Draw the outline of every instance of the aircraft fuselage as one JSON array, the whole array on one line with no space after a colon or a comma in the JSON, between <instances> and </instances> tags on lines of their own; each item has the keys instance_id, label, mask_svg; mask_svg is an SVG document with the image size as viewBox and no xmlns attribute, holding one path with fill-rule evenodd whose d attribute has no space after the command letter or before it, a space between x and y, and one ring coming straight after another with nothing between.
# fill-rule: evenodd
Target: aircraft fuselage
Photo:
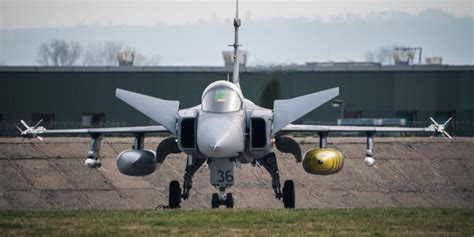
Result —
<instances>
[{"instance_id":1,"label":"aircraft fuselage","mask_svg":"<svg viewBox=\"0 0 474 237\"><path fill-rule=\"evenodd\" d=\"M246 125L245 112L241 110L236 112L223 113L201 112L199 113L197 121L197 146L200 152L205 156L211 158L222 158L237 157L245 151L245 135Z\"/></svg>"},{"instance_id":2,"label":"aircraft fuselage","mask_svg":"<svg viewBox=\"0 0 474 237\"><path fill-rule=\"evenodd\" d=\"M259 107L250 101L244 98L239 87L230 82L224 81L216 81L208 86L203 93L202 100L202 104L188 109L182 110L178 116L178 139L181 150L189 155L194 155L202 159L211 158L234 158L243 163L249 163L264 156L270 152L272 148L270 132L272 112L271 110ZM193 142L186 140L186 138L194 138Z\"/></svg>"}]
</instances>

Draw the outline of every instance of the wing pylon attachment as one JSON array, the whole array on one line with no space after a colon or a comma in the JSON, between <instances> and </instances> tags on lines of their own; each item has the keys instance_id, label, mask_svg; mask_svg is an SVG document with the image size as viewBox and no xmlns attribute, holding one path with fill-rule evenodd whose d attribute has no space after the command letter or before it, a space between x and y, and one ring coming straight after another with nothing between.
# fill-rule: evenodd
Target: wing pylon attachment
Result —
<instances>
[{"instance_id":1,"label":"wing pylon attachment","mask_svg":"<svg viewBox=\"0 0 474 237\"><path fill-rule=\"evenodd\" d=\"M144 137L146 133L170 133L170 130L162 126L158 126L124 127L95 128L69 129L54 129L48 130L43 127L39 127L39 125L42 121L38 122L35 126L31 127L26 124L22 119L21 122L26 128L26 130L22 130L17 125L16 127L20 132L23 138L22 141L27 138L36 138L43 140L38 134L89 134L91 138L89 150L84 164L91 168L100 168L102 164L100 153L101 142L103 134L113 133L118 134L134 134L134 142L133 149L138 150L142 150L144 147Z\"/></svg>"},{"instance_id":2,"label":"wing pylon attachment","mask_svg":"<svg viewBox=\"0 0 474 237\"><path fill-rule=\"evenodd\" d=\"M441 135L448 139L452 139L452 136L447 133L446 128L448 124L453 118L449 118L444 124L439 124L432 118L430 118L432 124L427 127L388 127L366 126L352 126L330 125L300 125L290 124L281 129L278 135L280 135L297 132L323 133L340 132L369 132L373 133L386 132L429 132L433 133L437 135Z\"/></svg>"},{"instance_id":3,"label":"wing pylon attachment","mask_svg":"<svg viewBox=\"0 0 474 237\"><path fill-rule=\"evenodd\" d=\"M327 144L327 137L330 132L363 132L366 134L367 138L366 154L363 163L369 167L375 166L376 162L373 155L374 139L374 134L378 132L424 132L433 133L437 135L441 135L448 140L452 140L452 136L447 133L446 127L453 118L450 118L442 124L437 123L434 119L430 117L432 124L427 127L414 128L398 127L381 127L359 126L345 126L311 125L298 125L290 124L281 129L277 136L279 136L290 133L299 132L305 132L318 133L320 140L320 148L326 148Z\"/></svg>"},{"instance_id":4,"label":"wing pylon attachment","mask_svg":"<svg viewBox=\"0 0 474 237\"><path fill-rule=\"evenodd\" d=\"M176 123L177 115L179 108L179 101L164 100L145 95L124 90L120 89L116 89L116 96L120 99L156 122L162 125L169 130L172 134L176 135Z\"/></svg>"},{"instance_id":5,"label":"wing pylon attachment","mask_svg":"<svg viewBox=\"0 0 474 237\"><path fill-rule=\"evenodd\" d=\"M322 91L289 99L283 100L275 100L274 105L273 122L272 135L274 135L286 126L310 112L318 107L334 98L339 95L339 87L333 88Z\"/></svg>"}]
</instances>

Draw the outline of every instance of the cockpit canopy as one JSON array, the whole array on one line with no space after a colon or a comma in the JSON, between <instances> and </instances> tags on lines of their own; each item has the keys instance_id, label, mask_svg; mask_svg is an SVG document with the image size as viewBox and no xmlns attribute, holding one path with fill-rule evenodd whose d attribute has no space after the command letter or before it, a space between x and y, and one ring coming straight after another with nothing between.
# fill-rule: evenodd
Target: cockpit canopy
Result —
<instances>
[{"instance_id":1,"label":"cockpit canopy","mask_svg":"<svg viewBox=\"0 0 474 237\"><path fill-rule=\"evenodd\" d=\"M202 98L202 110L206 112L224 113L229 112L235 112L240 110L242 106L242 101L239 95L235 90L230 87L222 85L218 85L213 88L208 88Z\"/></svg>"}]
</instances>

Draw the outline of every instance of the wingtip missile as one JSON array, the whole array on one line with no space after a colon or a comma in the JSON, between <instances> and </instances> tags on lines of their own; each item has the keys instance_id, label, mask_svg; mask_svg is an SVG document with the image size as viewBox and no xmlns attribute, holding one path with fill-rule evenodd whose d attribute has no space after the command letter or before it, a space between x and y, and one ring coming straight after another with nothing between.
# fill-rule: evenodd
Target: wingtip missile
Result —
<instances>
[{"instance_id":1,"label":"wingtip missile","mask_svg":"<svg viewBox=\"0 0 474 237\"><path fill-rule=\"evenodd\" d=\"M442 124L437 123L436 120L431 117L430 118L430 119L432 123L429 128L431 128L437 135L441 135L447 140L451 140L454 138L446 131L446 127L452 119L452 117L450 117L447 121Z\"/></svg>"},{"instance_id":2,"label":"wingtip missile","mask_svg":"<svg viewBox=\"0 0 474 237\"><path fill-rule=\"evenodd\" d=\"M43 121L43 119L41 119L32 127L34 128L38 128L38 127Z\"/></svg>"},{"instance_id":3,"label":"wingtip missile","mask_svg":"<svg viewBox=\"0 0 474 237\"><path fill-rule=\"evenodd\" d=\"M16 125L15 126L18 130L20 133L21 137L23 137L22 142L27 138L31 139L32 138L37 138L42 141L43 141L43 138L37 135L43 133L47 130L43 127L39 127L39 126L43 121L42 119L36 123L33 127L28 126L26 122L24 120L20 120L20 122L24 125L26 129L25 130L21 130L21 128Z\"/></svg>"},{"instance_id":4,"label":"wingtip missile","mask_svg":"<svg viewBox=\"0 0 474 237\"><path fill-rule=\"evenodd\" d=\"M30 128L24 120L20 120L20 121L28 130Z\"/></svg>"},{"instance_id":5,"label":"wingtip missile","mask_svg":"<svg viewBox=\"0 0 474 237\"><path fill-rule=\"evenodd\" d=\"M451 117L443 124L444 128L452 119L452 117Z\"/></svg>"},{"instance_id":6,"label":"wingtip missile","mask_svg":"<svg viewBox=\"0 0 474 237\"><path fill-rule=\"evenodd\" d=\"M16 124L15 126L20 133L21 134L23 132L20 127L19 128Z\"/></svg>"}]
</instances>

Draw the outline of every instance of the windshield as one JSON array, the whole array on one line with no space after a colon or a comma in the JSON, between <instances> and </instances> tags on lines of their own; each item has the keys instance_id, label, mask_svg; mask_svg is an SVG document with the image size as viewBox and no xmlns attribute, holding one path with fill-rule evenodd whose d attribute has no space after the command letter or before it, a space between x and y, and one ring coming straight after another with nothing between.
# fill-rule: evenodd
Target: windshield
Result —
<instances>
[{"instance_id":1,"label":"windshield","mask_svg":"<svg viewBox=\"0 0 474 237\"><path fill-rule=\"evenodd\" d=\"M237 93L231 89L227 88L216 88L208 91L204 96L202 102L202 107L203 111L208 112L234 112L240 110L241 106L241 101Z\"/></svg>"}]
</instances>

